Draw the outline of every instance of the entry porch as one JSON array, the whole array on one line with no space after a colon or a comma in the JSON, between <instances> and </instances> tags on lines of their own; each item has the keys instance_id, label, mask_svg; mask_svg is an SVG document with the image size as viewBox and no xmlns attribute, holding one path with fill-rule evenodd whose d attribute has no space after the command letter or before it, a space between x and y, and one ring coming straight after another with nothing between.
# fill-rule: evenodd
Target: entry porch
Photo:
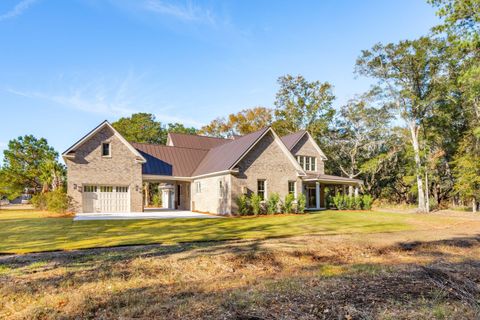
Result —
<instances>
[{"instance_id":1,"label":"entry porch","mask_svg":"<svg viewBox=\"0 0 480 320\"><path fill-rule=\"evenodd\" d=\"M144 210L155 209L175 210L184 211L191 211L191 182L187 179L168 176L147 176L143 175L143 202Z\"/></svg>"},{"instance_id":2,"label":"entry porch","mask_svg":"<svg viewBox=\"0 0 480 320\"><path fill-rule=\"evenodd\" d=\"M357 179L353 179L330 175L313 175L303 178L302 191L306 198L306 210L323 210L328 208L327 198L329 194L332 196L338 193L344 194L351 193L353 195L358 196L360 186L363 182Z\"/></svg>"}]
</instances>

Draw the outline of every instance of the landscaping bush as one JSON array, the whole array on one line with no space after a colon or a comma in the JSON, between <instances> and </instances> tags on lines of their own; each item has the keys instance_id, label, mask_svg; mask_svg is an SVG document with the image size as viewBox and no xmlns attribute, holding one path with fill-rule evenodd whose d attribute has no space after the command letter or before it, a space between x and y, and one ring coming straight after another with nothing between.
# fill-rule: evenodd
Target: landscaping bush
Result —
<instances>
[{"instance_id":1,"label":"landscaping bush","mask_svg":"<svg viewBox=\"0 0 480 320\"><path fill-rule=\"evenodd\" d=\"M37 209L42 210L47 210L53 212L62 213L66 212L69 208L71 203L71 199L64 190L58 188L57 190L49 192L37 194L32 196L31 202L33 206Z\"/></svg>"},{"instance_id":2,"label":"landscaping bush","mask_svg":"<svg viewBox=\"0 0 480 320\"><path fill-rule=\"evenodd\" d=\"M361 196L356 196L358 197L354 197L353 205L353 209L357 210L361 210L363 206L362 196L361 198Z\"/></svg>"},{"instance_id":3,"label":"landscaping bush","mask_svg":"<svg viewBox=\"0 0 480 320\"><path fill-rule=\"evenodd\" d=\"M366 194L362 196L362 199L363 207L361 207L365 210L370 210L372 208L373 198L371 195Z\"/></svg>"},{"instance_id":4,"label":"landscaping bush","mask_svg":"<svg viewBox=\"0 0 480 320\"><path fill-rule=\"evenodd\" d=\"M158 193L154 194L152 198L152 202L153 206L158 207L156 208L161 207L162 204L160 195L161 194Z\"/></svg>"},{"instance_id":5,"label":"landscaping bush","mask_svg":"<svg viewBox=\"0 0 480 320\"><path fill-rule=\"evenodd\" d=\"M289 193L285 197L284 203L282 207L282 212L285 213L293 213L294 211L294 203L295 199L294 195Z\"/></svg>"},{"instance_id":6,"label":"landscaping bush","mask_svg":"<svg viewBox=\"0 0 480 320\"><path fill-rule=\"evenodd\" d=\"M305 212L306 204L306 198L304 194L302 193L298 196L297 203L297 213L303 213Z\"/></svg>"},{"instance_id":7,"label":"landscaping bush","mask_svg":"<svg viewBox=\"0 0 480 320\"><path fill-rule=\"evenodd\" d=\"M246 215L250 213L249 202L248 196L244 194L242 194L242 195L236 198L236 203L238 207L238 211L240 215Z\"/></svg>"},{"instance_id":8,"label":"landscaping bush","mask_svg":"<svg viewBox=\"0 0 480 320\"><path fill-rule=\"evenodd\" d=\"M250 199L250 204L254 215L257 215L261 213L262 206L261 205L262 198L258 195L253 193Z\"/></svg>"},{"instance_id":9,"label":"landscaping bush","mask_svg":"<svg viewBox=\"0 0 480 320\"><path fill-rule=\"evenodd\" d=\"M267 201L267 214L273 214L278 212L278 207L280 200L280 198L278 194L276 193L272 193L269 197Z\"/></svg>"},{"instance_id":10,"label":"landscaping bush","mask_svg":"<svg viewBox=\"0 0 480 320\"><path fill-rule=\"evenodd\" d=\"M31 200L31 204L35 207L34 208L41 210L46 210L47 208L47 201L46 194L44 193L39 193L41 194L36 194L32 196Z\"/></svg>"},{"instance_id":11,"label":"landscaping bush","mask_svg":"<svg viewBox=\"0 0 480 320\"><path fill-rule=\"evenodd\" d=\"M337 193L332 199L334 206L339 210L345 210L346 208L346 206L345 197L339 193Z\"/></svg>"}]
</instances>

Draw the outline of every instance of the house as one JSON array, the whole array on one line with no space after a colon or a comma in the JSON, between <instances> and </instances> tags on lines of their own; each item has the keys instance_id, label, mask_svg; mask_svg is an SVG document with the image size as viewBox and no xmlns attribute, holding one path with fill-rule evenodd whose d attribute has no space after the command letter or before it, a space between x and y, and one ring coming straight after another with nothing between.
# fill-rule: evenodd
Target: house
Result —
<instances>
[{"instance_id":1,"label":"house","mask_svg":"<svg viewBox=\"0 0 480 320\"><path fill-rule=\"evenodd\" d=\"M235 199L242 194L256 193L266 199L271 193L278 193L282 200L289 192L297 196L303 192L307 200L307 209L320 209L325 207L325 187L329 185L358 187L362 182L358 180L324 174L324 162L328 159L308 132L301 131L280 138L271 127L267 127L247 135L228 139L173 133L169 133L166 145L135 143L129 142L105 120L62 154L67 166L68 194L72 197L75 212L143 212L143 186L148 183L159 183L163 208L188 210L218 214L231 214L237 211Z\"/></svg>"}]
</instances>

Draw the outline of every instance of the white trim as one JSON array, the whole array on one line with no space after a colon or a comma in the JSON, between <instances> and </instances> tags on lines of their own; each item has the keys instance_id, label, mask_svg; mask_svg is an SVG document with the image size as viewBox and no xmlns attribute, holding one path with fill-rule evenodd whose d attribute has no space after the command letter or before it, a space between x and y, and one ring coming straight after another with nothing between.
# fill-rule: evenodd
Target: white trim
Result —
<instances>
[{"instance_id":1,"label":"white trim","mask_svg":"<svg viewBox=\"0 0 480 320\"><path fill-rule=\"evenodd\" d=\"M308 182L317 181L322 182L326 182L334 184L340 184L344 185L355 184L363 184L363 180L362 182L361 180L357 182L353 181L346 181L332 180L317 178L313 178L309 179L303 179L303 181Z\"/></svg>"},{"instance_id":2,"label":"white trim","mask_svg":"<svg viewBox=\"0 0 480 320\"><path fill-rule=\"evenodd\" d=\"M320 148L316 142L307 130L306 133L307 134L309 139L312 143L314 147L320 155L320 156L322 159L323 160L328 160L328 158L326 156ZM316 168L318 171L318 168L316 164Z\"/></svg>"},{"instance_id":3,"label":"white trim","mask_svg":"<svg viewBox=\"0 0 480 320\"><path fill-rule=\"evenodd\" d=\"M76 149L80 146L87 141L99 131L106 126L113 131L115 136L123 143L139 158L139 162L144 163L147 161L127 140L106 120L98 126L77 142L63 153L62 152L62 156L67 158L71 158L72 156L67 154Z\"/></svg>"},{"instance_id":4,"label":"white trim","mask_svg":"<svg viewBox=\"0 0 480 320\"><path fill-rule=\"evenodd\" d=\"M189 182L193 180L191 177L183 177L175 176L159 175L155 175L145 174L141 176L144 181L169 180L172 181L184 181Z\"/></svg>"}]
</instances>

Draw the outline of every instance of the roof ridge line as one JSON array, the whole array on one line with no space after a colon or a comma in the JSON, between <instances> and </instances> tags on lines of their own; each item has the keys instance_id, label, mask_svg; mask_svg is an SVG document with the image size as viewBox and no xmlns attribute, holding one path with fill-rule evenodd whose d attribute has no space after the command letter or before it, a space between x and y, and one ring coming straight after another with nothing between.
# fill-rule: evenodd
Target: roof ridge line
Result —
<instances>
[{"instance_id":1,"label":"roof ridge line","mask_svg":"<svg viewBox=\"0 0 480 320\"><path fill-rule=\"evenodd\" d=\"M147 145L156 146L172 148L183 149L196 150L205 151L209 151L210 149L197 148L183 147L175 146L171 146L162 144L146 143L134 142L130 142L128 143L135 144Z\"/></svg>"}]
</instances>

